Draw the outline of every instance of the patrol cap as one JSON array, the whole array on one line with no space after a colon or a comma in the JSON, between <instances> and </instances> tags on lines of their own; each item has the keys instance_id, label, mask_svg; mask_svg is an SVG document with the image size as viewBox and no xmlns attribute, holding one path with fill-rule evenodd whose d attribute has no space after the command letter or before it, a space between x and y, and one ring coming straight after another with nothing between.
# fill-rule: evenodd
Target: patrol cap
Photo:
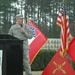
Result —
<instances>
[{"instance_id":1,"label":"patrol cap","mask_svg":"<svg viewBox=\"0 0 75 75\"><path fill-rule=\"evenodd\" d=\"M23 19L24 18L23 15L19 14L15 16L17 17L15 18Z\"/></svg>"}]
</instances>

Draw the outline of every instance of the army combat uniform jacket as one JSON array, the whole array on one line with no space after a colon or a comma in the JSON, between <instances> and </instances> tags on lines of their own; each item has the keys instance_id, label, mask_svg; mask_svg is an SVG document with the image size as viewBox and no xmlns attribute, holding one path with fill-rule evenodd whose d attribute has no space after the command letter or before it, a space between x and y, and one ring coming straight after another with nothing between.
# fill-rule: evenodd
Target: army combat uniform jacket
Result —
<instances>
[{"instance_id":1,"label":"army combat uniform jacket","mask_svg":"<svg viewBox=\"0 0 75 75\"><path fill-rule=\"evenodd\" d=\"M21 40L23 40L23 44L25 47L25 48L29 50L28 39L31 39L33 36L32 32L28 26L27 25L23 25L23 27L25 31L23 32L20 31L21 28L22 27L17 24L14 25L10 27L12 28L9 29L9 33L7 33Z\"/></svg>"}]
</instances>

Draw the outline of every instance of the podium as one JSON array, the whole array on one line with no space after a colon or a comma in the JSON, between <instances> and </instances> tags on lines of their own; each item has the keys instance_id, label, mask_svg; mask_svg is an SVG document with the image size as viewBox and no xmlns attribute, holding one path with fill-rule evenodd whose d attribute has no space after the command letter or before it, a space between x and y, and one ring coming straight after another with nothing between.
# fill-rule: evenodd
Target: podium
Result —
<instances>
[{"instance_id":1,"label":"podium","mask_svg":"<svg viewBox=\"0 0 75 75\"><path fill-rule=\"evenodd\" d=\"M2 68L1 66L2 70L2 75L23 75L23 40L20 40L10 35L6 34L0 34L0 50L2 50ZM0 71L1 71L1 70L0 69Z\"/></svg>"}]
</instances>

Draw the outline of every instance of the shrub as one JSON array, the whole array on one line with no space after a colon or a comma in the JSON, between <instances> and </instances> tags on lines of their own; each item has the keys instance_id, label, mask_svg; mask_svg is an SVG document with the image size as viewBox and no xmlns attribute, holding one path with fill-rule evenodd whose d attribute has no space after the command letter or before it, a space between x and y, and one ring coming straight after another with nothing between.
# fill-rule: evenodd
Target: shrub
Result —
<instances>
[{"instance_id":1,"label":"shrub","mask_svg":"<svg viewBox=\"0 0 75 75\"><path fill-rule=\"evenodd\" d=\"M33 62L31 66L32 70L36 71L40 70L44 70L47 65L50 61L56 52L57 51L53 50L47 49L49 50L41 50L36 57Z\"/></svg>"}]
</instances>

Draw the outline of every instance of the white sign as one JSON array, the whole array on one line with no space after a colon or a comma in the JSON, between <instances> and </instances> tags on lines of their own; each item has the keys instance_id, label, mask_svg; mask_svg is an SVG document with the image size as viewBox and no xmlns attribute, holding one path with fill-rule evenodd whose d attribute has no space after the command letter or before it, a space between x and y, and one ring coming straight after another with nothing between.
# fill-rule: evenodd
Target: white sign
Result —
<instances>
[{"instance_id":1,"label":"white sign","mask_svg":"<svg viewBox=\"0 0 75 75\"><path fill-rule=\"evenodd\" d=\"M2 75L2 55L3 51L1 49L0 51L0 75Z\"/></svg>"}]
</instances>

